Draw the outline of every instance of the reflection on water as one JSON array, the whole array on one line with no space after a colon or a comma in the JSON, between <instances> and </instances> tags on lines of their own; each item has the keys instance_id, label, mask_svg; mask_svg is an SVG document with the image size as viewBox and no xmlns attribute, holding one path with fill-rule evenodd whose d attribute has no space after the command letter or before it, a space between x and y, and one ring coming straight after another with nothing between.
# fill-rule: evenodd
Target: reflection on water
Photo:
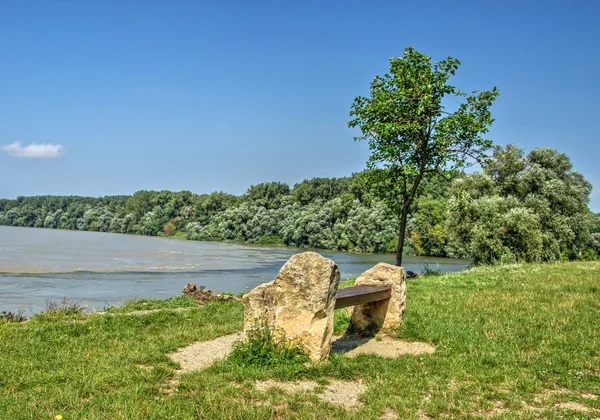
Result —
<instances>
[{"instance_id":1,"label":"reflection on water","mask_svg":"<svg viewBox=\"0 0 600 420\"><path fill-rule=\"evenodd\" d=\"M248 246L176 240L128 235L26 228L0 227L0 310L15 310L22 308L32 313L44 309L47 299L58 300L65 298L85 303L89 310L100 309L134 297L165 298L179 294L186 283L191 282L205 286L217 292L228 291L238 293L272 279L288 258L301 250L292 248ZM393 263L394 255L380 254L362 254L318 251L338 264L342 277L356 276L380 261ZM456 271L464 269L468 262L464 260L420 257L405 257L404 266L409 270L420 271L425 263L445 271Z\"/></svg>"}]
</instances>

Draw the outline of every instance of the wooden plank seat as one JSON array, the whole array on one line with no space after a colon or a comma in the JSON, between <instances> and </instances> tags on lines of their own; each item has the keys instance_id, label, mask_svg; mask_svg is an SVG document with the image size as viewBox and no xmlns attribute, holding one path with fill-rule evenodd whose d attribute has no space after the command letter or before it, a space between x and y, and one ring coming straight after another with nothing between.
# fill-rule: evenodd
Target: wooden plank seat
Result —
<instances>
[{"instance_id":1,"label":"wooden plank seat","mask_svg":"<svg viewBox=\"0 0 600 420\"><path fill-rule=\"evenodd\" d=\"M335 309L337 309L374 302L385 300L391 298L391 287L367 286L355 286L353 287L344 288L338 290L335 306Z\"/></svg>"}]
</instances>

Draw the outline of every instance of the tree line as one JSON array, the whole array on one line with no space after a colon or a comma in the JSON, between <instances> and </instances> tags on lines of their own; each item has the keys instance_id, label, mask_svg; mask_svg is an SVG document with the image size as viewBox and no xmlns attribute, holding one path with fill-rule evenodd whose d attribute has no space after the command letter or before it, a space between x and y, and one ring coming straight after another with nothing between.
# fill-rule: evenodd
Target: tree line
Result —
<instances>
[{"instance_id":1,"label":"tree line","mask_svg":"<svg viewBox=\"0 0 600 420\"><path fill-rule=\"evenodd\" d=\"M40 196L0 199L0 225L105 232L186 238L192 240L233 242L361 252L395 252L398 244L398 216L385 203L369 181L369 170L341 178L315 178L290 186L279 181L253 185L241 196L218 192L197 195L189 191L139 191L131 196L80 197L76 196ZM600 214L591 213L588 204L591 186L580 173L574 171L569 156L552 149L535 149L526 155L514 145L497 148L480 172L468 174L456 171L451 182L441 178L424 179L409 210L404 246L405 254L429 256L468 258L478 264L549 261L568 259L592 259L600 257Z\"/></svg>"}]
</instances>

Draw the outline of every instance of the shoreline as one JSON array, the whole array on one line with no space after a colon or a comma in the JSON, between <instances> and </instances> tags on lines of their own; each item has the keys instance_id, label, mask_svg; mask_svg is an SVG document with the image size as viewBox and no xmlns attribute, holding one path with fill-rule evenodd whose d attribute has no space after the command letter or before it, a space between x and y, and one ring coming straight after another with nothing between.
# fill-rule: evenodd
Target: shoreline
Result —
<instances>
[{"instance_id":1,"label":"shoreline","mask_svg":"<svg viewBox=\"0 0 600 420\"><path fill-rule=\"evenodd\" d=\"M146 301L112 309L110 316L58 312L38 316L25 323L0 322L0 346L2 377L0 400L6 418L35 417L59 418L116 417L125 413L132 418L207 418L271 418L275 414L282 418L381 418L387 412L394 414L388 418L487 417L497 415L515 418L538 416L549 417L598 416L599 410L597 320L600 315L597 292L599 261L539 265L527 264L475 268L464 272L428 277L407 283L407 309L394 343L426 343L435 351L416 355L388 354L378 357L337 353L324 364L280 363L248 365L237 356L222 360L202 371L183 371L191 366L172 356L197 347L202 355L212 356L219 353L218 342L228 339L243 329L243 305L233 302L216 302L179 309L187 301L178 296L168 301ZM356 385L359 404L334 405L318 397L332 385ZM334 315L334 335L344 335L350 324L343 308ZM296 393L292 386L310 382L311 386ZM284 389L267 389L272 383ZM404 397L398 401L399 389Z\"/></svg>"},{"instance_id":2,"label":"shoreline","mask_svg":"<svg viewBox=\"0 0 600 420\"><path fill-rule=\"evenodd\" d=\"M94 233L108 235L120 235L128 237L153 238L158 238L167 240L214 244L245 246L253 248L271 248L296 249L301 251L330 252L343 253L361 255L379 255L392 256L396 254L393 252L386 253L350 250L337 250L318 248L307 248L297 247L279 244L259 244L247 242L230 240L226 241L209 241L189 239L182 237L159 235L154 236L131 233L107 232L88 230L67 229L40 227L29 227L2 225L0 223L0 228L28 229L31 230L56 231L65 232L81 232ZM434 258L444 259L461 260L468 261L468 259L462 258L455 258L446 256L442 257L438 256L409 254L403 254L403 257Z\"/></svg>"}]
</instances>

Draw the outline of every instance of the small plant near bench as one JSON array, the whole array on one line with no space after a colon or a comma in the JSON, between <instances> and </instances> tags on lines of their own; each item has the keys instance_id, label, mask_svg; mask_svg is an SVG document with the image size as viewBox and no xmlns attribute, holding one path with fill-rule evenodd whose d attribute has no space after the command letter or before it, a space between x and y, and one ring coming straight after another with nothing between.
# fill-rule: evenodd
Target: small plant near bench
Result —
<instances>
[{"instance_id":1,"label":"small plant near bench","mask_svg":"<svg viewBox=\"0 0 600 420\"><path fill-rule=\"evenodd\" d=\"M235 344L231 353L228 359L231 363L241 366L274 367L284 365L293 365L306 363L310 360L304 348L298 344L288 341L274 340L273 333L268 327L257 328L249 330L245 341L239 341Z\"/></svg>"}]
</instances>

